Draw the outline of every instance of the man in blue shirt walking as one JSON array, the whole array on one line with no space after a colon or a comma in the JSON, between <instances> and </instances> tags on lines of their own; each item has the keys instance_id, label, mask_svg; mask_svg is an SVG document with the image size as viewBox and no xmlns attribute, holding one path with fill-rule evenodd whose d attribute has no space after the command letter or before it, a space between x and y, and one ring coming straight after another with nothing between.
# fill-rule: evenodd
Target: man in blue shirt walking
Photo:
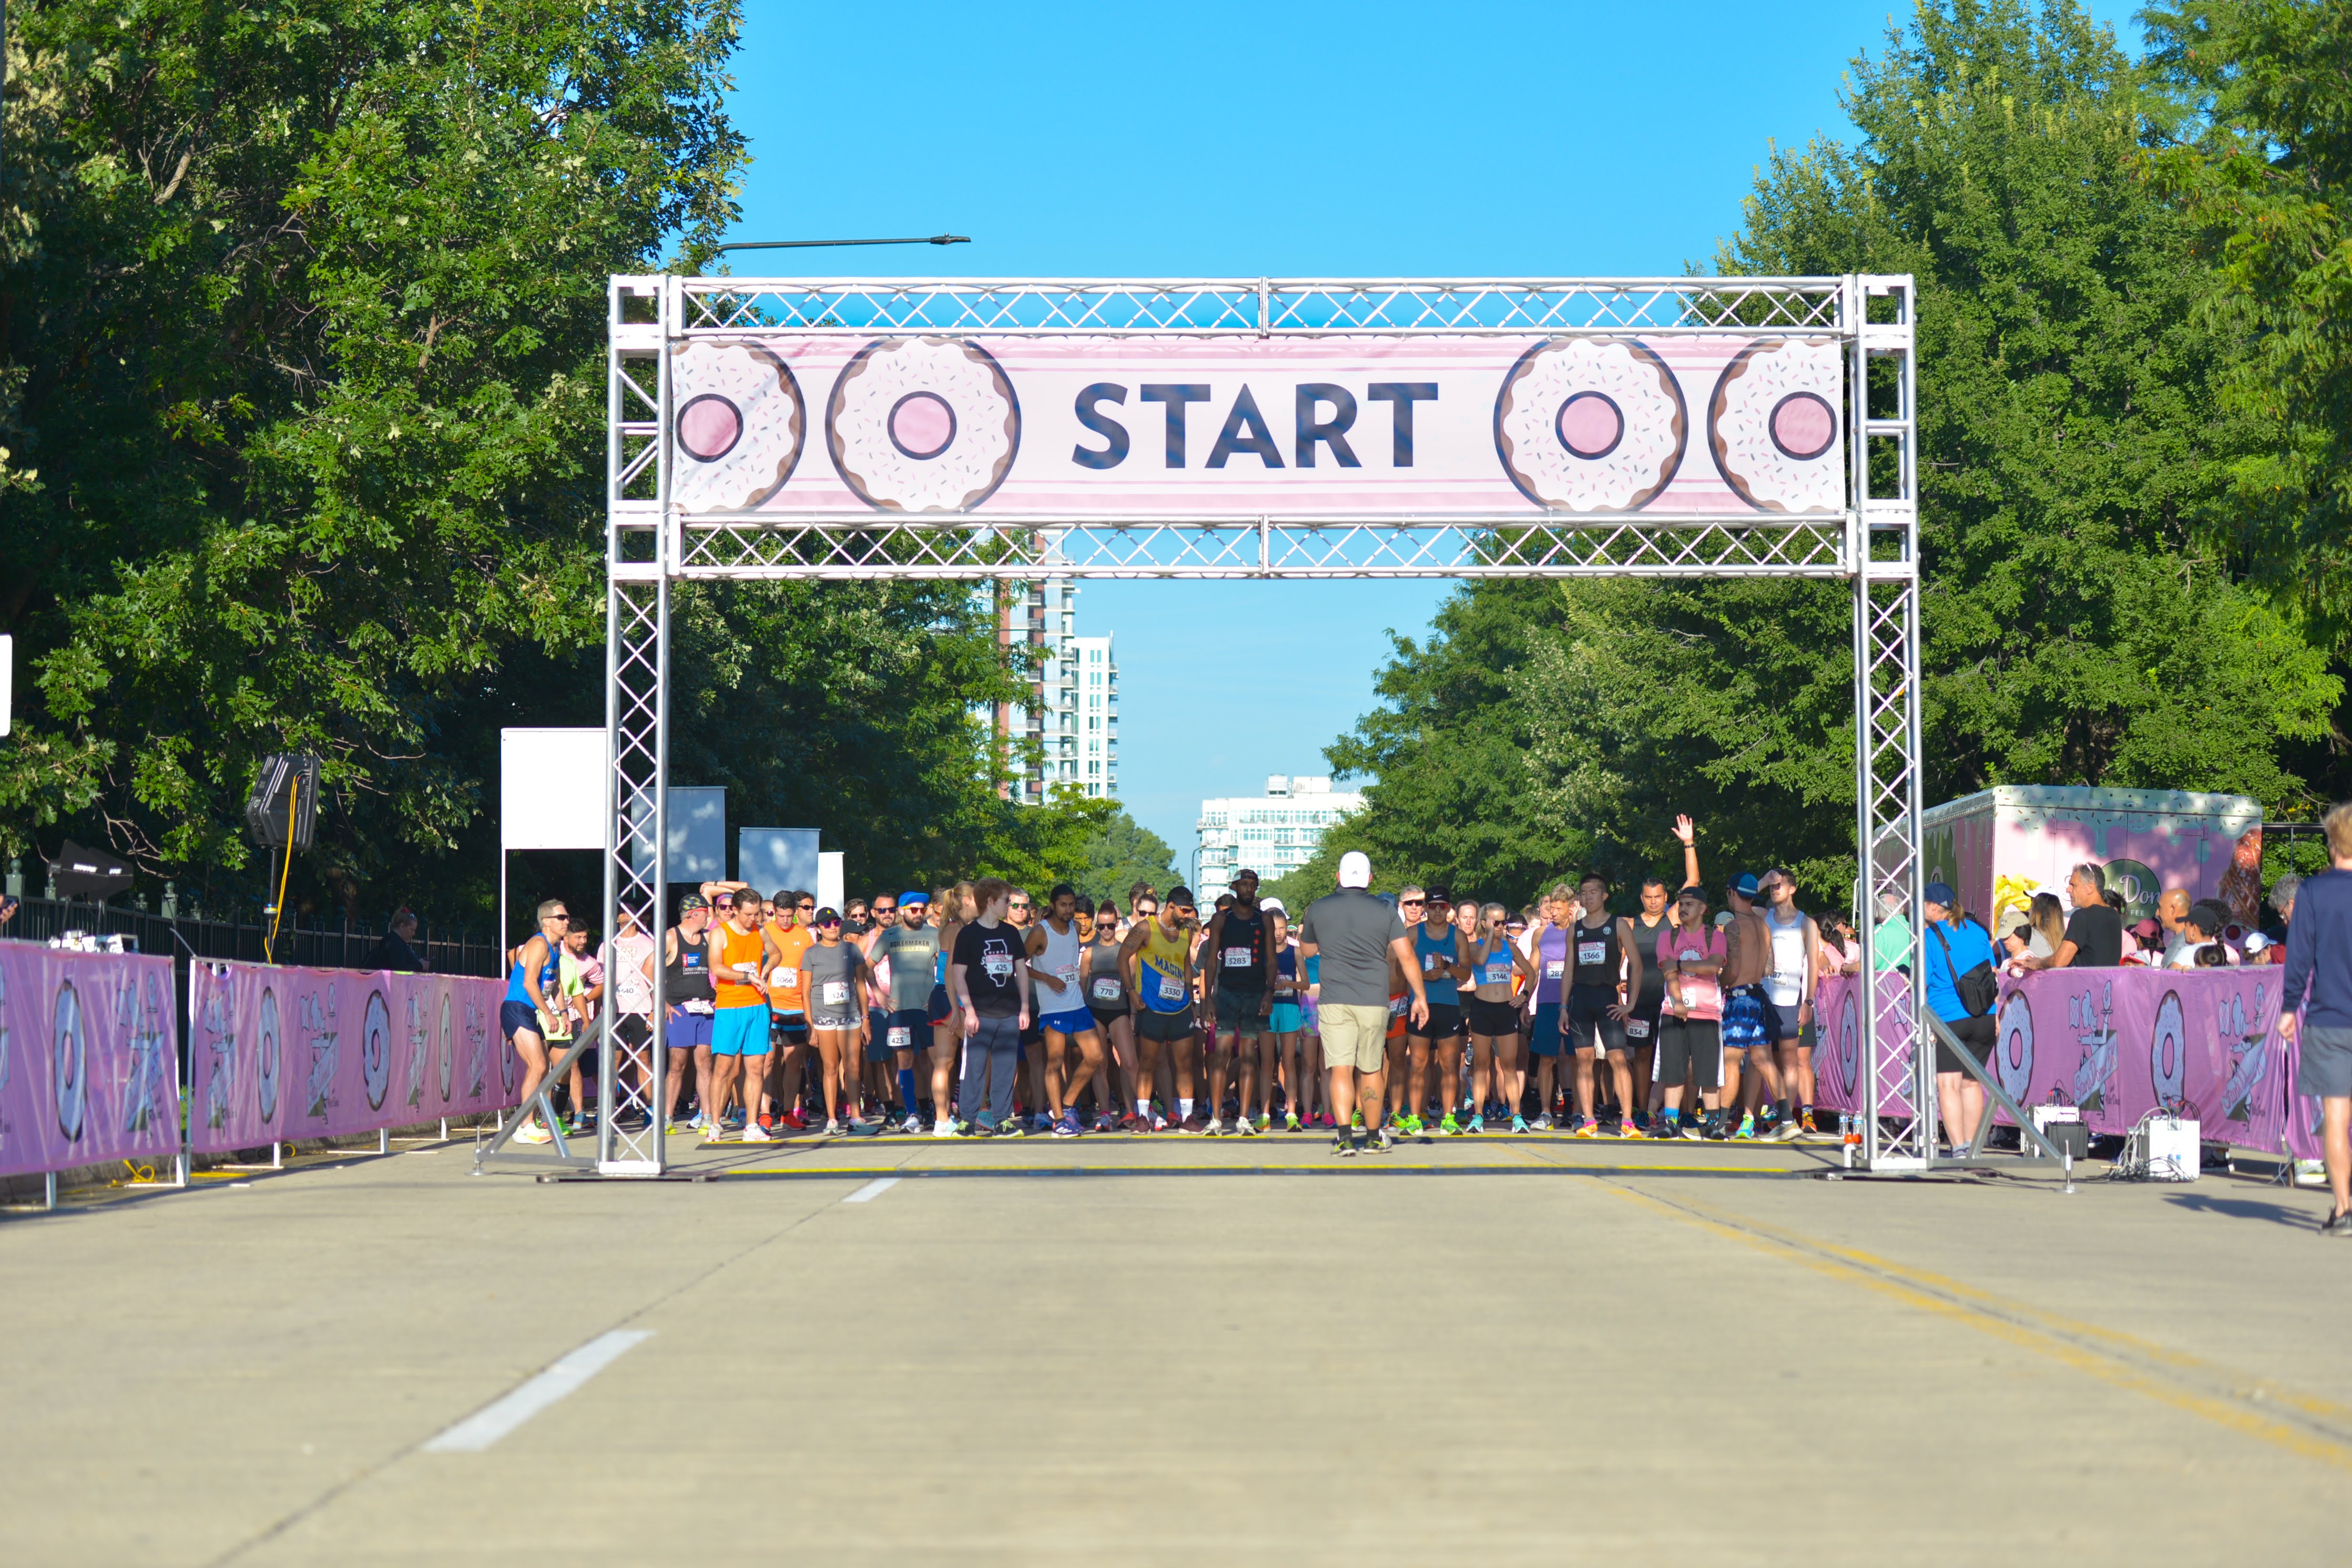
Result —
<instances>
[{"instance_id":1,"label":"man in blue shirt walking","mask_svg":"<svg viewBox=\"0 0 2352 1568\"><path fill-rule=\"evenodd\" d=\"M2301 1046L2296 1089L2322 1100L2324 1159L2334 1204L2331 1215L2319 1230L2323 1236L2352 1237L2352 803L2340 803L2328 811L2323 822L2332 868L2304 879L2295 892L2287 942L2279 1029L2287 1044ZM2308 999L2307 1014L2299 1025L2295 1012Z\"/></svg>"}]
</instances>

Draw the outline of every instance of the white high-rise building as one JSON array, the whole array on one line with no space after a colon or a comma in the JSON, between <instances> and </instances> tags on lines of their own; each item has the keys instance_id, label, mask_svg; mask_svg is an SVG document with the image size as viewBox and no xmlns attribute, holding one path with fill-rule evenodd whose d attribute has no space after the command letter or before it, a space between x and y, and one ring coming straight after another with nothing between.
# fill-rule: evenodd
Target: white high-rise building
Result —
<instances>
[{"instance_id":1,"label":"white high-rise building","mask_svg":"<svg viewBox=\"0 0 2352 1568\"><path fill-rule=\"evenodd\" d=\"M1036 742L1039 761L1013 781L1011 797L1025 804L1042 803L1062 784L1074 784L1089 796L1114 797L1118 792L1118 671L1111 636L1078 637L1075 629L1076 585L1064 578L1008 586L1000 618L1000 636L1009 644L1027 644L1039 658L1028 705L1002 711L998 719L1013 737Z\"/></svg>"},{"instance_id":2,"label":"white high-rise building","mask_svg":"<svg viewBox=\"0 0 2352 1568\"><path fill-rule=\"evenodd\" d=\"M1327 776L1270 775L1263 796L1204 798L1197 822L1198 842L1193 858L1192 888L1206 907L1241 868L1253 869L1266 882L1293 870L1312 856L1329 825L1363 805L1360 792L1334 790Z\"/></svg>"}]
</instances>

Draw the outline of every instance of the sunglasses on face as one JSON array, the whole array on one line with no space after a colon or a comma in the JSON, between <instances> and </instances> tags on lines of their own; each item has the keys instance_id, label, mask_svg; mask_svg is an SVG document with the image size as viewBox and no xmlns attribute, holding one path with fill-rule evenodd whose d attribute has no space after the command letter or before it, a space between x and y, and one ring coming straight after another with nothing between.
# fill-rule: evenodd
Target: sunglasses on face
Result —
<instances>
[{"instance_id":1,"label":"sunglasses on face","mask_svg":"<svg viewBox=\"0 0 2352 1568\"><path fill-rule=\"evenodd\" d=\"M1017 911L1026 911L1031 906L1026 901L1015 901L1009 906L1012 910Z\"/></svg>"},{"instance_id":2,"label":"sunglasses on face","mask_svg":"<svg viewBox=\"0 0 2352 1568\"><path fill-rule=\"evenodd\" d=\"M815 922L819 930L838 929L843 923L838 917Z\"/></svg>"},{"instance_id":3,"label":"sunglasses on face","mask_svg":"<svg viewBox=\"0 0 2352 1568\"><path fill-rule=\"evenodd\" d=\"M813 912L815 907L813 903L804 902L793 907L801 912Z\"/></svg>"},{"instance_id":4,"label":"sunglasses on face","mask_svg":"<svg viewBox=\"0 0 2352 1568\"><path fill-rule=\"evenodd\" d=\"M878 920L891 918L898 912L895 907L878 907L871 911L872 917Z\"/></svg>"},{"instance_id":5,"label":"sunglasses on face","mask_svg":"<svg viewBox=\"0 0 2352 1568\"><path fill-rule=\"evenodd\" d=\"M568 913L560 912L545 917L551 921L566 923L570 921L571 918Z\"/></svg>"},{"instance_id":6,"label":"sunglasses on face","mask_svg":"<svg viewBox=\"0 0 2352 1568\"><path fill-rule=\"evenodd\" d=\"M1402 907L1425 907L1426 900L1423 899L1405 898L1399 900Z\"/></svg>"}]
</instances>

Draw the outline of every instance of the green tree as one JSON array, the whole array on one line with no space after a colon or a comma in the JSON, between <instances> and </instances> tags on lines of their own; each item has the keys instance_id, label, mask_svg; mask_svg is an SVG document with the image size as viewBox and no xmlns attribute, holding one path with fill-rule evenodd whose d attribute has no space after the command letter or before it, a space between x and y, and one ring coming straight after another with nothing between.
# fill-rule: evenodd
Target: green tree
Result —
<instances>
[{"instance_id":1,"label":"green tree","mask_svg":"<svg viewBox=\"0 0 2352 1568\"><path fill-rule=\"evenodd\" d=\"M2220 540L2279 601L2304 611L2338 648L2352 633L2352 6L2342 0L2183 0L2143 12L2153 68L2191 110L2158 144L2150 162L2159 184L2204 231L2222 289L2214 317L2246 339L2250 349L2222 384L2227 407L2259 426L2261 439L2223 456L2228 494L2211 514Z\"/></svg>"},{"instance_id":2,"label":"green tree","mask_svg":"<svg viewBox=\"0 0 2352 1568\"><path fill-rule=\"evenodd\" d=\"M452 851L480 807L479 763L444 744L515 647L573 656L601 635L601 426L605 274L653 268L668 244L698 256L730 217L741 144L720 108L738 18L730 0L647 0L589 8L539 0L467 9L388 0L305 0L261 9L171 0L137 7L65 0L11 12L6 210L0 223L0 427L11 457L0 497L0 617L17 636L38 697L0 759L0 835L14 852L53 826L90 830L152 873L244 864L239 805L260 752L302 747L323 756L329 809L308 872L345 891L404 858Z\"/></svg>"},{"instance_id":3,"label":"green tree","mask_svg":"<svg viewBox=\"0 0 2352 1568\"><path fill-rule=\"evenodd\" d=\"M1138 882L1147 883L1161 893L1181 880L1172 849L1160 837L1137 823L1123 808L1114 808L1085 839L1076 872L1065 871L1061 879L1070 880L1088 901L1115 900L1124 910L1129 902L1129 889Z\"/></svg>"},{"instance_id":4,"label":"green tree","mask_svg":"<svg viewBox=\"0 0 2352 1568\"><path fill-rule=\"evenodd\" d=\"M1856 59L1845 104L1861 139L1773 153L1714 270L1736 276L1910 272L1918 279L1926 795L1930 804L1998 783L2093 784L2239 791L2292 808L2306 793L2289 754L2323 736L2344 687L2324 656L2200 544L2198 521L2221 484L2218 461L2252 437L2220 394L2242 344L2207 309L2214 286L2189 225L2138 174L2142 140L2177 114L2076 5L1948 0L1924 6L1879 57ZM1492 795L1524 841L1588 857L1620 879L1675 865L1672 815L1698 816L1707 878L1786 861L1812 887L1844 889L1853 874L1850 598L1842 584L1617 581L1563 584L1541 609L1519 610L1528 652L1507 668L1507 725L1525 734L1528 787ZM1437 731L1396 695L1441 679L1446 656L1421 650L1382 681L1393 706L1357 731L1364 746L1400 728ZM1381 828L1399 850L1452 830L1423 783L1423 803ZM1467 732L1481 692L1443 710L1442 727Z\"/></svg>"}]
</instances>

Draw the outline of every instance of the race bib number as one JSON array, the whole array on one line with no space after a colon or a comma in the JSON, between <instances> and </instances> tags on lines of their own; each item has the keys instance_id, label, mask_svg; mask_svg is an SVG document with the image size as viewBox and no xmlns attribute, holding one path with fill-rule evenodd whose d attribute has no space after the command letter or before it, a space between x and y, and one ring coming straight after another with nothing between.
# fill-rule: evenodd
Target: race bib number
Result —
<instances>
[{"instance_id":1,"label":"race bib number","mask_svg":"<svg viewBox=\"0 0 2352 1568\"><path fill-rule=\"evenodd\" d=\"M1491 985L1506 984L1512 977L1512 965L1507 960L1489 961L1483 970L1483 983Z\"/></svg>"},{"instance_id":2,"label":"race bib number","mask_svg":"<svg viewBox=\"0 0 2352 1568\"><path fill-rule=\"evenodd\" d=\"M1162 1002L1173 1004L1185 998L1185 988L1178 979L1164 974L1157 975L1158 994Z\"/></svg>"},{"instance_id":3,"label":"race bib number","mask_svg":"<svg viewBox=\"0 0 2352 1568\"><path fill-rule=\"evenodd\" d=\"M845 982L825 982L821 988L821 1002L828 1006L845 1005L849 998L850 985Z\"/></svg>"},{"instance_id":4,"label":"race bib number","mask_svg":"<svg viewBox=\"0 0 2352 1568\"><path fill-rule=\"evenodd\" d=\"M1625 1020L1625 1031L1630 1038L1642 1039L1649 1037L1651 1031L1651 1021L1645 1018L1635 1017Z\"/></svg>"},{"instance_id":5,"label":"race bib number","mask_svg":"<svg viewBox=\"0 0 2352 1568\"><path fill-rule=\"evenodd\" d=\"M683 1005L684 1010L688 1013L704 1016L715 1015L715 1006L711 1002L700 1000L689 1000Z\"/></svg>"},{"instance_id":6,"label":"race bib number","mask_svg":"<svg viewBox=\"0 0 2352 1568\"><path fill-rule=\"evenodd\" d=\"M1544 977L1556 981L1561 977L1564 966L1564 960L1547 960Z\"/></svg>"},{"instance_id":7,"label":"race bib number","mask_svg":"<svg viewBox=\"0 0 2352 1568\"><path fill-rule=\"evenodd\" d=\"M1077 973L1075 964L1058 968L1054 972L1055 977L1060 981L1066 988L1075 984Z\"/></svg>"},{"instance_id":8,"label":"race bib number","mask_svg":"<svg viewBox=\"0 0 2352 1568\"><path fill-rule=\"evenodd\" d=\"M1402 1017L1406 1010L1406 998L1399 996L1391 998L1389 1004L1389 1012L1391 1019Z\"/></svg>"},{"instance_id":9,"label":"race bib number","mask_svg":"<svg viewBox=\"0 0 2352 1568\"><path fill-rule=\"evenodd\" d=\"M772 984L789 989L795 987L798 983L798 970L793 966L779 966L771 973L770 979ZM748 971L751 966L742 966Z\"/></svg>"},{"instance_id":10,"label":"race bib number","mask_svg":"<svg viewBox=\"0 0 2352 1568\"><path fill-rule=\"evenodd\" d=\"M1008 981L1013 973L1013 961L1010 956L992 955L983 957L983 972L1000 984Z\"/></svg>"},{"instance_id":11,"label":"race bib number","mask_svg":"<svg viewBox=\"0 0 2352 1568\"><path fill-rule=\"evenodd\" d=\"M1113 1004L1118 1001L1121 994L1120 982L1113 978L1100 977L1093 983L1092 994L1096 1001L1107 1004Z\"/></svg>"},{"instance_id":12,"label":"race bib number","mask_svg":"<svg viewBox=\"0 0 2352 1568\"><path fill-rule=\"evenodd\" d=\"M1577 949L1577 963L1582 967L1598 967L1606 961L1606 942L1587 941L1580 942Z\"/></svg>"},{"instance_id":13,"label":"race bib number","mask_svg":"<svg viewBox=\"0 0 2352 1568\"><path fill-rule=\"evenodd\" d=\"M1230 970L1246 969L1252 966L1255 958L1255 949L1247 946L1224 948L1223 954L1223 967Z\"/></svg>"},{"instance_id":14,"label":"race bib number","mask_svg":"<svg viewBox=\"0 0 2352 1568\"><path fill-rule=\"evenodd\" d=\"M889 1048L896 1050L912 1048L911 1029L906 1026L893 1026L887 1031L887 1043Z\"/></svg>"},{"instance_id":15,"label":"race bib number","mask_svg":"<svg viewBox=\"0 0 2352 1568\"><path fill-rule=\"evenodd\" d=\"M1443 962L1441 955L1434 953L1423 953L1423 968L1424 974L1431 973L1439 969Z\"/></svg>"}]
</instances>

